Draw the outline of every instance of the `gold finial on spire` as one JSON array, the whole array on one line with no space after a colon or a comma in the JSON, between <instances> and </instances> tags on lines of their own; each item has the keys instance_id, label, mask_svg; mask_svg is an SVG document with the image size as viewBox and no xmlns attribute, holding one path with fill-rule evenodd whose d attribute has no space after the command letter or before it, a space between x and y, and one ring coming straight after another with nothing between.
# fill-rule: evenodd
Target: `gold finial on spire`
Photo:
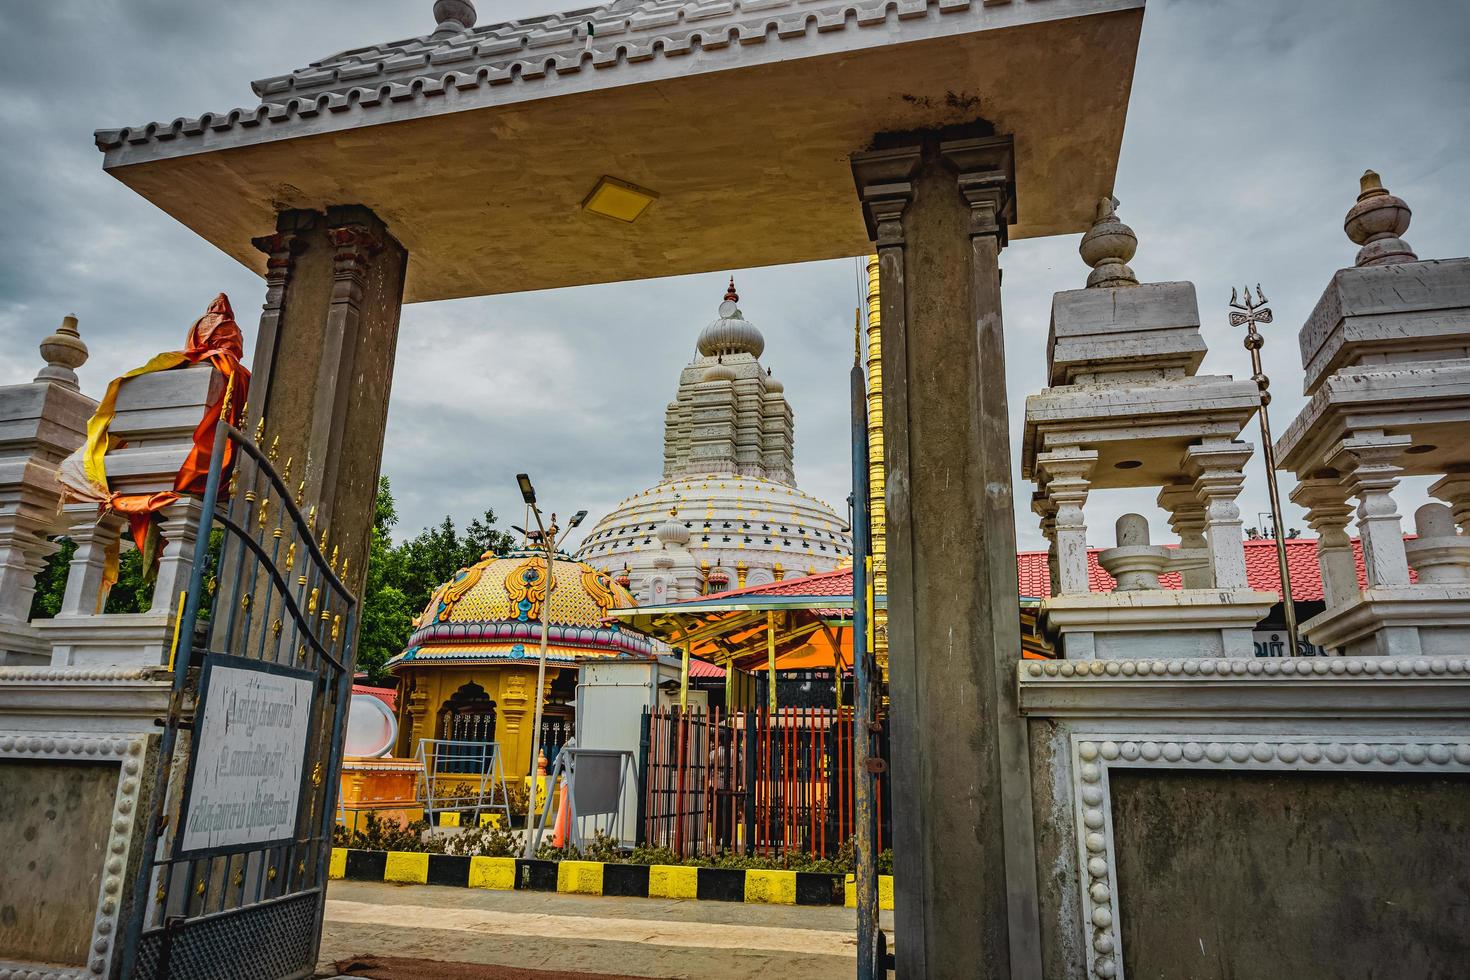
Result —
<instances>
[{"instance_id":1,"label":"gold finial on spire","mask_svg":"<svg viewBox=\"0 0 1470 980\"><path fill-rule=\"evenodd\" d=\"M282 475L282 482L288 485L290 481L291 471L294 460L294 456L288 456L288 457L285 463Z\"/></svg>"},{"instance_id":2,"label":"gold finial on spire","mask_svg":"<svg viewBox=\"0 0 1470 980\"><path fill-rule=\"evenodd\" d=\"M296 492L295 501L298 508L304 504L305 482L304 478L299 484Z\"/></svg>"},{"instance_id":3,"label":"gold finial on spire","mask_svg":"<svg viewBox=\"0 0 1470 980\"><path fill-rule=\"evenodd\" d=\"M273 463L277 460L279 451L279 435L273 437L272 441L267 454L268 460Z\"/></svg>"},{"instance_id":4,"label":"gold finial on spire","mask_svg":"<svg viewBox=\"0 0 1470 980\"><path fill-rule=\"evenodd\" d=\"M309 511L307 519L307 525L308 531L315 532L316 514L316 506L312 505Z\"/></svg>"},{"instance_id":5,"label":"gold finial on spire","mask_svg":"<svg viewBox=\"0 0 1470 980\"><path fill-rule=\"evenodd\" d=\"M263 414L258 420L255 429L254 441L258 444L263 441L266 422Z\"/></svg>"}]
</instances>

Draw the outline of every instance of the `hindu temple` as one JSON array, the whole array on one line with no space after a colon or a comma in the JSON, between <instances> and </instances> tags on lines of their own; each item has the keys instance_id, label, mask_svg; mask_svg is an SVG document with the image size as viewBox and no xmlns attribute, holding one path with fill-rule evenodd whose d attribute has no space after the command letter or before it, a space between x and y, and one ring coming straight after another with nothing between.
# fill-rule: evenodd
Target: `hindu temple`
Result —
<instances>
[{"instance_id":1,"label":"hindu temple","mask_svg":"<svg viewBox=\"0 0 1470 980\"><path fill-rule=\"evenodd\" d=\"M404 651L389 661L388 669L399 678L399 714L397 756L412 756L421 738L500 744L506 778L517 779L528 774L543 603L549 594L547 665L541 743L549 758L573 730L575 692L580 662L589 659L652 655L652 642L643 634L605 622L608 610L633 602L623 587L590 565L565 556L553 559L549 591L544 554L517 550L500 557L490 552L438 588L419 617Z\"/></svg>"},{"instance_id":2,"label":"hindu temple","mask_svg":"<svg viewBox=\"0 0 1470 980\"><path fill-rule=\"evenodd\" d=\"M594 527L577 552L578 557L611 575L642 603L659 603L771 583L789 575L805 575L832 570L852 554L848 524L831 506L798 489L793 473L794 419L781 382L759 361L766 345L760 330L743 316L733 276L715 317L698 335L695 356L681 372L676 395L666 408L662 478L658 484L626 498Z\"/></svg>"}]
</instances>

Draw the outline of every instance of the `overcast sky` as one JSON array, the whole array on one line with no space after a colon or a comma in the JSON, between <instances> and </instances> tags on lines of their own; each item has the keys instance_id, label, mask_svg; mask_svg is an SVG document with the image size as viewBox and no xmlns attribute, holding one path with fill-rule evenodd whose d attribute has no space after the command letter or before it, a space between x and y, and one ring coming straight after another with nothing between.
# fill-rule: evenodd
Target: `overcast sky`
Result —
<instances>
[{"instance_id":1,"label":"overcast sky","mask_svg":"<svg viewBox=\"0 0 1470 980\"><path fill-rule=\"evenodd\" d=\"M1371 166L1416 212L1407 239L1422 258L1465 255L1466 190L1470 183L1470 5L1449 0L1149 0L1115 192L1141 244L1132 265L1143 281L1193 280L1197 287L1209 353L1202 372L1249 376L1248 356L1224 317L1232 284L1260 281L1277 315L1264 352L1275 395L1273 421L1279 433L1300 408L1302 376L1295 334L1335 269L1351 264L1355 248L1340 231L1362 171ZM103 173L92 130L254 104L248 81L288 71L343 49L432 31L431 0L263 0L226 4L178 0L8 0L0 4L0 221L0 385L30 380L41 364L34 345L69 312L76 313L93 356L81 372L84 391L99 396L107 380L159 351L180 348L186 330L217 291L227 291L251 342L264 283ZM490 506L508 523L521 519L513 473L532 472L545 503L564 512L586 507L594 521L625 496L658 481L663 413L700 329L713 316L724 289L724 272L703 275L409 306L403 314L383 470L393 481L405 534L450 514L462 523ZM796 415L798 482L840 508L848 491L847 386L858 285L852 261L735 271L746 316L766 334L766 361L783 380ZM1016 465L1025 396L1041 388L1051 293L1083 285L1086 272L1071 237L1015 242L1003 253L1009 386ZM1157 542L1168 537L1151 492L1094 494L1087 511L1093 544L1112 545L1112 522L1127 509L1148 515ZM481 23L555 10L556 0L481 0ZM1032 489L1017 477L1018 541L1024 549L1044 545L1025 504ZM1258 458L1241 505L1249 524L1269 506ZM1400 499L1407 525L1428 481L1414 481ZM549 420L539 365L554 363Z\"/></svg>"}]
</instances>

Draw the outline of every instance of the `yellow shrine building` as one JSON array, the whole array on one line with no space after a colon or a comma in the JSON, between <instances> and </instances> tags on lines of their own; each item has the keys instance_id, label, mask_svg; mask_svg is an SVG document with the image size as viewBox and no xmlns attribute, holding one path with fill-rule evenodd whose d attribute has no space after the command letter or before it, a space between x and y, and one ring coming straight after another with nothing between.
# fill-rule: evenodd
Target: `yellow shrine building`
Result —
<instances>
[{"instance_id":1,"label":"yellow shrine building","mask_svg":"<svg viewBox=\"0 0 1470 980\"><path fill-rule=\"evenodd\" d=\"M499 743L506 777L512 781L528 775L543 604L548 593L545 555L538 551L515 551L501 557L489 552L478 563L459 572L434 592L406 646L386 667L399 679L397 756L414 756L420 738ZM607 574L563 554L552 560L546 679L540 747L548 760L574 731L578 663L590 658L653 657L653 643L646 635L604 621L609 610L634 605L633 597Z\"/></svg>"}]
</instances>

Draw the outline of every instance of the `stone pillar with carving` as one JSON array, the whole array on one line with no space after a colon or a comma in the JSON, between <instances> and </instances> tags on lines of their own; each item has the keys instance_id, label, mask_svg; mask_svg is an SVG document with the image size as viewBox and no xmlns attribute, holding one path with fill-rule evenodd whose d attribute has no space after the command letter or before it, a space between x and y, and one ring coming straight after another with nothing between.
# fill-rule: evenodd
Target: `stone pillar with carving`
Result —
<instances>
[{"instance_id":1,"label":"stone pillar with carving","mask_svg":"<svg viewBox=\"0 0 1470 980\"><path fill-rule=\"evenodd\" d=\"M1339 588L1329 584L1329 607L1301 625L1302 632L1312 643L1350 655L1459 656L1470 646L1470 583L1459 581L1437 558L1456 554L1458 537L1470 535L1470 402L1450 394L1470 388L1470 257L1421 260L1403 238L1412 217L1407 203L1386 189L1377 173L1364 172L1358 195L1344 219L1344 232L1358 248L1352 267L1336 271L1298 334L1308 402L1276 443L1281 466L1296 473L1304 488L1293 498L1307 504L1319 523L1324 574L1329 553L1337 554ZM1429 493L1449 505L1448 520L1460 529L1450 538L1443 510L1424 513L1437 545L1406 544L1394 491L1404 477L1432 480ZM1356 530L1361 541L1366 585L1348 587L1340 500L1356 501ZM1323 482L1330 474L1341 482L1335 496Z\"/></svg>"},{"instance_id":2,"label":"stone pillar with carving","mask_svg":"<svg viewBox=\"0 0 1470 980\"><path fill-rule=\"evenodd\" d=\"M1355 558L1351 539L1345 530L1354 513L1337 473L1328 471L1324 474L1302 479L1289 496L1292 501L1305 509L1308 524L1317 535L1317 558L1323 586L1325 604L1330 608L1345 604L1359 595Z\"/></svg>"},{"instance_id":3,"label":"stone pillar with carving","mask_svg":"<svg viewBox=\"0 0 1470 980\"><path fill-rule=\"evenodd\" d=\"M1154 656L1205 658L1254 655L1251 631L1276 602L1276 595L1250 588L1246 578L1241 524L1236 503L1252 447L1236 439L1259 407L1259 392L1253 381L1197 374L1206 352L1194 288L1190 282L1140 283L1129 263L1138 247L1137 235L1118 218L1116 198L1099 199L1094 223L1078 249L1090 269L1085 287L1055 294L1046 356L1049 388L1028 397L1021 475L1037 482L1037 515L1053 523L1055 591L1040 607L1039 623L1066 659L1115 659ZM1178 548L1151 544L1147 517L1129 514L1118 526L1117 545L1097 557L1117 579L1112 591L1092 590L1083 506L1091 491L1157 488L1157 503L1180 538ZM1158 576L1178 572L1183 588L1163 588Z\"/></svg>"},{"instance_id":4,"label":"stone pillar with carving","mask_svg":"<svg viewBox=\"0 0 1470 980\"><path fill-rule=\"evenodd\" d=\"M1244 487L1244 467L1251 457L1254 448L1248 443L1232 440L1208 439L1186 449L1182 468L1194 478L1194 491L1204 510L1205 534L1213 586L1219 589L1235 589L1248 587L1245 561L1243 525L1236 500Z\"/></svg>"},{"instance_id":5,"label":"stone pillar with carving","mask_svg":"<svg viewBox=\"0 0 1470 980\"><path fill-rule=\"evenodd\" d=\"M1169 526L1179 539L1179 549L1189 551L1201 551L1207 549L1205 534L1206 520L1203 506L1190 482L1178 481L1161 487L1156 499L1157 505L1168 514ZM1188 566L1180 571L1183 588L1200 589L1213 587L1213 574L1208 564Z\"/></svg>"},{"instance_id":6,"label":"stone pillar with carving","mask_svg":"<svg viewBox=\"0 0 1470 980\"><path fill-rule=\"evenodd\" d=\"M1056 558L1054 575L1057 585L1055 595L1084 595L1090 593L1087 533L1084 510L1090 484L1090 477L1099 457L1098 451L1067 447L1040 454L1036 461L1038 472L1044 481L1045 493L1055 509L1054 528Z\"/></svg>"},{"instance_id":7,"label":"stone pillar with carving","mask_svg":"<svg viewBox=\"0 0 1470 980\"><path fill-rule=\"evenodd\" d=\"M84 442L86 423L96 404L80 392L75 369L85 362L89 352L80 338L75 317L66 316L58 329L39 344L45 364L32 383L0 387L0 665L48 663L49 646L28 623L38 575L58 546L49 539L66 529L58 514L61 488L56 479L57 464Z\"/></svg>"},{"instance_id":8,"label":"stone pillar with carving","mask_svg":"<svg viewBox=\"0 0 1470 980\"><path fill-rule=\"evenodd\" d=\"M267 291L253 363L250 430L263 419L266 438L279 441L279 455L305 462L304 508L317 507L318 525L352 570L346 583L353 592L360 592L365 573L408 254L371 209L350 205L328 207L324 212L297 210L280 213L274 233L252 240L267 256Z\"/></svg>"},{"instance_id":9,"label":"stone pillar with carving","mask_svg":"<svg viewBox=\"0 0 1470 980\"><path fill-rule=\"evenodd\" d=\"M1009 137L943 140L936 134L917 134L910 144L855 154L851 162L868 229L878 256L888 564L888 626L895 848L905 854L908 873L898 879L896 928L906 936L903 971L909 976L1040 974L1039 945L1033 923L1037 889L1025 730L1015 702L1013 668L1020 655L1019 611L998 257L1014 219L1013 152ZM979 962L959 948L960 936L986 950ZM972 775L964 790L947 776L958 771Z\"/></svg>"},{"instance_id":10,"label":"stone pillar with carving","mask_svg":"<svg viewBox=\"0 0 1470 980\"><path fill-rule=\"evenodd\" d=\"M1349 495L1357 500L1357 524L1363 551L1368 588L1407 586L1410 581L1401 520L1392 493L1398 484L1403 471L1397 460L1413 441L1407 436L1388 436L1381 432L1355 433L1341 442L1326 462L1342 474L1342 483Z\"/></svg>"}]
</instances>

